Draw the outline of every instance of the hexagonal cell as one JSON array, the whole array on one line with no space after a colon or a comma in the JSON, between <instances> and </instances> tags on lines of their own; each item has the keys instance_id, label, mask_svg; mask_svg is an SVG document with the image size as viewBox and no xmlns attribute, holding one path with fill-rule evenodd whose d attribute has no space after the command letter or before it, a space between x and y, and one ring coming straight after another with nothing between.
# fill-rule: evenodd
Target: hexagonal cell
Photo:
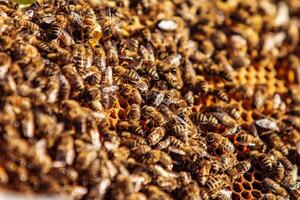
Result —
<instances>
[{"instance_id":1,"label":"hexagonal cell","mask_svg":"<svg viewBox=\"0 0 300 200\"><path fill-rule=\"evenodd\" d=\"M252 186L248 181L247 183L246 181L242 183L242 185L244 189L249 191L252 190Z\"/></svg>"},{"instance_id":2,"label":"hexagonal cell","mask_svg":"<svg viewBox=\"0 0 300 200\"><path fill-rule=\"evenodd\" d=\"M237 192L235 193L240 193L243 189L243 187L238 183L234 183L233 186L233 191Z\"/></svg>"},{"instance_id":3,"label":"hexagonal cell","mask_svg":"<svg viewBox=\"0 0 300 200\"><path fill-rule=\"evenodd\" d=\"M252 199L252 196L250 192L244 191L241 193L241 196L245 199Z\"/></svg>"},{"instance_id":4,"label":"hexagonal cell","mask_svg":"<svg viewBox=\"0 0 300 200\"><path fill-rule=\"evenodd\" d=\"M256 172L258 171L254 172L254 176L255 180L259 181L263 181L264 178L262 173L260 172Z\"/></svg>"},{"instance_id":5,"label":"hexagonal cell","mask_svg":"<svg viewBox=\"0 0 300 200\"><path fill-rule=\"evenodd\" d=\"M256 199L260 199L262 197L262 193L258 190L253 190L251 193L254 198Z\"/></svg>"},{"instance_id":6,"label":"hexagonal cell","mask_svg":"<svg viewBox=\"0 0 300 200\"><path fill-rule=\"evenodd\" d=\"M232 199L234 200L238 200L242 199L240 195L240 194L233 192L232 195Z\"/></svg>"},{"instance_id":7,"label":"hexagonal cell","mask_svg":"<svg viewBox=\"0 0 300 200\"><path fill-rule=\"evenodd\" d=\"M261 183L260 183L256 181L252 183L252 187L255 189L260 190L262 187Z\"/></svg>"},{"instance_id":8,"label":"hexagonal cell","mask_svg":"<svg viewBox=\"0 0 300 200\"><path fill-rule=\"evenodd\" d=\"M243 176L245 180L250 181L248 182L252 182L254 179L253 174L250 172L246 172Z\"/></svg>"}]
</instances>

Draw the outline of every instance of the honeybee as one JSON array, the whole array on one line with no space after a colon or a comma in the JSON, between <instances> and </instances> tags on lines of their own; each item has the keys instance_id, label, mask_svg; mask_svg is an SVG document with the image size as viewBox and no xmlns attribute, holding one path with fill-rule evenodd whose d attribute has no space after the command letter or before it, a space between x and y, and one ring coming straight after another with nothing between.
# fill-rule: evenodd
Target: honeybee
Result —
<instances>
[{"instance_id":1,"label":"honeybee","mask_svg":"<svg viewBox=\"0 0 300 200\"><path fill-rule=\"evenodd\" d=\"M207 124L214 125L218 125L219 124L217 118L213 115L207 115ZM217 117L219 115L215 113L214 113ZM223 116L222 119L224 118ZM223 121L225 121L224 119Z\"/></svg>"},{"instance_id":2,"label":"honeybee","mask_svg":"<svg viewBox=\"0 0 300 200\"><path fill-rule=\"evenodd\" d=\"M255 146L259 144L260 142L259 138L257 138L249 134L245 133L241 133L237 136L236 140L237 140L239 144L250 146Z\"/></svg>"},{"instance_id":3,"label":"honeybee","mask_svg":"<svg viewBox=\"0 0 300 200\"><path fill-rule=\"evenodd\" d=\"M115 72L120 75L129 80L134 82L138 82L140 80L140 76L139 75L134 69L130 69L130 70L120 66L116 66L114 69Z\"/></svg>"},{"instance_id":4,"label":"honeybee","mask_svg":"<svg viewBox=\"0 0 300 200\"><path fill-rule=\"evenodd\" d=\"M142 155L148 153L151 149L151 147L147 145L141 145L137 146L131 149L132 154L137 156Z\"/></svg>"},{"instance_id":5,"label":"honeybee","mask_svg":"<svg viewBox=\"0 0 300 200\"><path fill-rule=\"evenodd\" d=\"M217 89L212 92L216 95L216 97L225 102L228 102L229 100L229 99L226 93L222 90Z\"/></svg>"},{"instance_id":6,"label":"honeybee","mask_svg":"<svg viewBox=\"0 0 300 200\"><path fill-rule=\"evenodd\" d=\"M182 186L184 186L190 183L192 180L191 174L188 172L183 171L179 172L177 179L179 184Z\"/></svg>"},{"instance_id":7,"label":"honeybee","mask_svg":"<svg viewBox=\"0 0 300 200\"><path fill-rule=\"evenodd\" d=\"M162 176L158 176L154 181L159 187L160 185L160 188L166 191L169 191L170 192L174 190L178 187L178 184L176 179Z\"/></svg>"},{"instance_id":8,"label":"honeybee","mask_svg":"<svg viewBox=\"0 0 300 200\"><path fill-rule=\"evenodd\" d=\"M78 74L73 66L74 65L66 65L62 67L62 71L64 75L67 79L72 89L72 95L77 96L84 91L85 86L82 77Z\"/></svg>"},{"instance_id":9,"label":"honeybee","mask_svg":"<svg viewBox=\"0 0 300 200\"><path fill-rule=\"evenodd\" d=\"M282 166L281 162L277 162L279 163L275 166L274 171L274 180L277 182L281 182L283 179L285 175L285 169L283 165Z\"/></svg>"},{"instance_id":10,"label":"honeybee","mask_svg":"<svg viewBox=\"0 0 300 200\"><path fill-rule=\"evenodd\" d=\"M110 40L106 40L104 44L104 48L106 52L107 62L108 63L114 66L118 64L119 63L118 54L117 48L115 42Z\"/></svg>"},{"instance_id":11,"label":"honeybee","mask_svg":"<svg viewBox=\"0 0 300 200\"><path fill-rule=\"evenodd\" d=\"M274 191L277 195L286 197L288 194L286 190L273 180L269 178L265 178L263 182L264 186L268 189Z\"/></svg>"},{"instance_id":12,"label":"honeybee","mask_svg":"<svg viewBox=\"0 0 300 200\"><path fill-rule=\"evenodd\" d=\"M66 77L62 74L60 74L58 75L59 85L59 98L63 100L66 99L68 99L71 93L71 86L68 81Z\"/></svg>"},{"instance_id":13,"label":"honeybee","mask_svg":"<svg viewBox=\"0 0 300 200\"><path fill-rule=\"evenodd\" d=\"M145 117L149 116L151 118L160 126L162 126L166 123L165 120L165 119L161 113L155 108L154 107L145 105L145 106L142 107L142 112Z\"/></svg>"},{"instance_id":14,"label":"honeybee","mask_svg":"<svg viewBox=\"0 0 300 200\"><path fill-rule=\"evenodd\" d=\"M225 150L229 152L233 153L235 149L234 146L229 139L217 133L209 133L207 136L208 142L214 145L219 145Z\"/></svg>"},{"instance_id":15,"label":"honeybee","mask_svg":"<svg viewBox=\"0 0 300 200\"><path fill-rule=\"evenodd\" d=\"M41 28L36 23L23 19L21 20L19 20L18 23L21 27L26 28L33 32L35 35L39 36L40 32L41 32Z\"/></svg>"},{"instance_id":16,"label":"honeybee","mask_svg":"<svg viewBox=\"0 0 300 200\"><path fill-rule=\"evenodd\" d=\"M195 124L199 125L207 123L207 116L199 112L195 112L197 113L192 113L190 116L190 117Z\"/></svg>"},{"instance_id":17,"label":"honeybee","mask_svg":"<svg viewBox=\"0 0 300 200\"><path fill-rule=\"evenodd\" d=\"M205 184L205 185L208 189L210 191L214 191L219 189L226 185L227 179L228 179L226 175L217 175L210 177Z\"/></svg>"},{"instance_id":18,"label":"honeybee","mask_svg":"<svg viewBox=\"0 0 300 200\"><path fill-rule=\"evenodd\" d=\"M157 127L153 129L147 137L148 144L151 146L157 144L165 135L165 129L161 127Z\"/></svg>"},{"instance_id":19,"label":"honeybee","mask_svg":"<svg viewBox=\"0 0 300 200\"><path fill-rule=\"evenodd\" d=\"M167 83L168 83L170 87L174 88L179 89L182 87L182 81L180 77L175 75L171 73L167 73L166 75L165 73L165 78Z\"/></svg>"},{"instance_id":20,"label":"honeybee","mask_svg":"<svg viewBox=\"0 0 300 200\"><path fill-rule=\"evenodd\" d=\"M159 80L159 75L155 66L147 66L145 70L145 71L147 74L147 75L151 77L151 79L155 80Z\"/></svg>"},{"instance_id":21,"label":"honeybee","mask_svg":"<svg viewBox=\"0 0 300 200\"><path fill-rule=\"evenodd\" d=\"M73 62L76 68L79 69L86 69L91 67L92 63L93 56L93 52L92 52L91 48L86 45L80 44L76 44L72 54L73 54Z\"/></svg>"},{"instance_id":22,"label":"honeybee","mask_svg":"<svg viewBox=\"0 0 300 200\"><path fill-rule=\"evenodd\" d=\"M9 177L4 167L2 166L0 166L0 183L3 184L7 183L9 181Z\"/></svg>"},{"instance_id":23,"label":"honeybee","mask_svg":"<svg viewBox=\"0 0 300 200\"><path fill-rule=\"evenodd\" d=\"M296 190L291 190L290 192L290 196L291 200L296 200L300 198L300 189L294 189Z\"/></svg>"},{"instance_id":24,"label":"honeybee","mask_svg":"<svg viewBox=\"0 0 300 200\"><path fill-rule=\"evenodd\" d=\"M251 165L250 161L246 160L244 161L239 162L231 168L227 169L226 171L229 175L234 177L238 177L242 174L243 174L249 170L250 170L251 166Z\"/></svg>"},{"instance_id":25,"label":"honeybee","mask_svg":"<svg viewBox=\"0 0 300 200\"><path fill-rule=\"evenodd\" d=\"M188 104L190 106L194 105L194 99L193 92L192 91L188 91L184 96L184 98Z\"/></svg>"},{"instance_id":26,"label":"honeybee","mask_svg":"<svg viewBox=\"0 0 300 200\"><path fill-rule=\"evenodd\" d=\"M140 105L136 104L131 104L130 109L128 115L129 120L136 121L140 119L141 115L141 109Z\"/></svg>"},{"instance_id":27,"label":"honeybee","mask_svg":"<svg viewBox=\"0 0 300 200\"><path fill-rule=\"evenodd\" d=\"M206 160L203 160L202 164L197 171L197 175L199 183L203 186L204 186L208 179L210 175L211 169L211 165L210 161Z\"/></svg>"},{"instance_id":28,"label":"honeybee","mask_svg":"<svg viewBox=\"0 0 300 200\"><path fill-rule=\"evenodd\" d=\"M5 53L0 53L0 79L4 79L7 72L11 64L11 58Z\"/></svg>"},{"instance_id":29,"label":"honeybee","mask_svg":"<svg viewBox=\"0 0 300 200\"><path fill-rule=\"evenodd\" d=\"M48 36L50 40L53 40L58 39L62 36L64 27L62 26L64 25L56 21L52 21L50 25L50 29L46 32L48 32Z\"/></svg>"},{"instance_id":30,"label":"honeybee","mask_svg":"<svg viewBox=\"0 0 300 200\"><path fill-rule=\"evenodd\" d=\"M261 164L262 169L266 169L267 171L271 171L273 168L276 162L276 158L272 155L268 154L261 154L261 156L259 156L260 162L260 166Z\"/></svg>"},{"instance_id":31,"label":"honeybee","mask_svg":"<svg viewBox=\"0 0 300 200\"><path fill-rule=\"evenodd\" d=\"M72 165L73 162L75 158L74 141L72 137L73 136L65 136L61 138L60 141L59 146L58 144L57 149L56 160L58 160L64 162L68 165Z\"/></svg>"},{"instance_id":32,"label":"honeybee","mask_svg":"<svg viewBox=\"0 0 300 200\"><path fill-rule=\"evenodd\" d=\"M241 114L238 110L237 108L233 107L229 108L228 107L227 111L230 116L237 120L240 119L241 115Z\"/></svg>"}]
</instances>

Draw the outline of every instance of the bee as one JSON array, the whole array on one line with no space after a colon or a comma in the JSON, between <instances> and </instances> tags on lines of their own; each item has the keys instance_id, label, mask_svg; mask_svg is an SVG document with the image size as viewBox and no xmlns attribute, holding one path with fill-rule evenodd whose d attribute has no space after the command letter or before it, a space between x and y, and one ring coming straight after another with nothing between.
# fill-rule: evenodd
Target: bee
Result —
<instances>
[{"instance_id":1,"label":"bee","mask_svg":"<svg viewBox=\"0 0 300 200\"><path fill-rule=\"evenodd\" d=\"M118 126L118 128L122 130L123 129L131 131L131 132L140 136L144 136L144 134L145 134L142 126L136 123L130 123L126 121L121 121L123 122L119 122L117 126Z\"/></svg>"},{"instance_id":2,"label":"bee","mask_svg":"<svg viewBox=\"0 0 300 200\"><path fill-rule=\"evenodd\" d=\"M172 128L173 134L184 141L186 141L187 140L189 135L190 135L190 132L187 127L183 124L174 124L176 125L172 125Z\"/></svg>"},{"instance_id":3,"label":"bee","mask_svg":"<svg viewBox=\"0 0 300 200\"><path fill-rule=\"evenodd\" d=\"M82 44L77 44L76 43L75 48L73 51L73 62L76 68L79 69L83 69L90 68L92 64L93 54L92 50L88 47Z\"/></svg>"},{"instance_id":4,"label":"bee","mask_svg":"<svg viewBox=\"0 0 300 200\"><path fill-rule=\"evenodd\" d=\"M166 81L169 85L171 87L176 89L180 89L182 86L182 82L181 82L179 77L174 75L175 74L169 73L168 72L165 76Z\"/></svg>"},{"instance_id":5,"label":"bee","mask_svg":"<svg viewBox=\"0 0 300 200\"><path fill-rule=\"evenodd\" d=\"M259 143L259 139L258 138L246 133L241 133L237 136L236 140L237 140L239 144L250 146L255 146Z\"/></svg>"},{"instance_id":6,"label":"bee","mask_svg":"<svg viewBox=\"0 0 300 200\"><path fill-rule=\"evenodd\" d=\"M52 21L50 25L50 27L48 31L48 35L46 36L48 36L50 40L60 39L61 35L62 37L64 27L62 26L64 25L56 21Z\"/></svg>"},{"instance_id":7,"label":"bee","mask_svg":"<svg viewBox=\"0 0 300 200\"><path fill-rule=\"evenodd\" d=\"M277 162L279 163L275 166L274 171L274 180L277 182L281 182L283 179L285 175L285 169L281 162Z\"/></svg>"},{"instance_id":8,"label":"bee","mask_svg":"<svg viewBox=\"0 0 300 200\"><path fill-rule=\"evenodd\" d=\"M142 107L142 112L145 117L149 116L149 117L153 119L155 123L156 123L160 126L164 125L165 123L165 119L161 113L155 108L154 107L145 105L145 106Z\"/></svg>"},{"instance_id":9,"label":"bee","mask_svg":"<svg viewBox=\"0 0 300 200\"><path fill-rule=\"evenodd\" d=\"M12 62L10 57L5 53L0 53L0 79L4 79L7 72Z\"/></svg>"},{"instance_id":10,"label":"bee","mask_svg":"<svg viewBox=\"0 0 300 200\"><path fill-rule=\"evenodd\" d=\"M243 174L249 170L250 170L251 166L251 165L250 161L246 160L244 161L239 162L231 168L227 169L226 171L230 176L234 176L234 177L238 176L238 177L242 174Z\"/></svg>"},{"instance_id":11,"label":"bee","mask_svg":"<svg viewBox=\"0 0 300 200\"><path fill-rule=\"evenodd\" d=\"M169 170L172 170L173 166L173 161L171 157L166 153L162 151L160 151L161 153L160 152L160 157L159 162L163 165Z\"/></svg>"},{"instance_id":12,"label":"bee","mask_svg":"<svg viewBox=\"0 0 300 200\"><path fill-rule=\"evenodd\" d=\"M233 76L229 71L225 70L222 70L218 72L218 75L225 80L231 82L233 81Z\"/></svg>"},{"instance_id":13,"label":"bee","mask_svg":"<svg viewBox=\"0 0 300 200\"><path fill-rule=\"evenodd\" d=\"M68 165L72 165L73 162L75 158L74 141L72 137L73 136L65 136L61 138L60 141L59 146L58 144L57 149L56 160L58 160L64 162Z\"/></svg>"},{"instance_id":14,"label":"bee","mask_svg":"<svg viewBox=\"0 0 300 200\"><path fill-rule=\"evenodd\" d=\"M62 74L60 74L58 75L59 85L59 98L63 100L69 98L71 93L71 86L68 81L66 77Z\"/></svg>"},{"instance_id":15,"label":"bee","mask_svg":"<svg viewBox=\"0 0 300 200\"><path fill-rule=\"evenodd\" d=\"M207 115L207 119L206 123L212 125L218 125L218 121L217 118L212 115Z\"/></svg>"},{"instance_id":16,"label":"bee","mask_svg":"<svg viewBox=\"0 0 300 200\"><path fill-rule=\"evenodd\" d=\"M118 64L119 63L118 54L117 48L115 42L110 40L106 40L108 41L105 41L104 46L105 52L106 50L107 63L112 65L114 66Z\"/></svg>"},{"instance_id":17,"label":"bee","mask_svg":"<svg viewBox=\"0 0 300 200\"><path fill-rule=\"evenodd\" d=\"M217 96L216 97L225 102L228 102L229 100L229 99L226 93L222 90L220 90L216 89L216 91L215 89L213 93Z\"/></svg>"},{"instance_id":18,"label":"bee","mask_svg":"<svg viewBox=\"0 0 300 200\"><path fill-rule=\"evenodd\" d=\"M84 81L82 78L76 71L72 65L66 65L62 67L62 71L64 76L66 77L71 87L72 91L72 95L76 96L83 92L85 88Z\"/></svg>"},{"instance_id":19,"label":"bee","mask_svg":"<svg viewBox=\"0 0 300 200\"><path fill-rule=\"evenodd\" d=\"M229 139L225 137L220 134L216 133L209 133L207 136L208 142L214 145L219 145L225 150L229 152L233 153L235 149L234 146Z\"/></svg>"},{"instance_id":20,"label":"bee","mask_svg":"<svg viewBox=\"0 0 300 200\"><path fill-rule=\"evenodd\" d=\"M38 24L35 23L24 19L20 20L19 19L18 23L20 26L28 29L34 33L35 35L39 36L40 32L41 34L41 29Z\"/></svg>"},{"instance_id":21,"label":"bee","mask_svg":"<svg viewBox=\"0 0 300 200\"><path fill-rule=\"evenodd\" d=\"M265 178L263 182L263 185L268 189L274 191L277 195L286 197L288 194L286 190L273 180L269 178Z\"/></svg>"},{"instance_id":22,"label":"bee","mask_svg":"<svg viewBox=\"0 0 300 200\"><path fill-rule=\"evenodd\" d=\"M290 196L291 200L296 200L300 198L300 189L294 189L296 190L291 190L290 192Z\"/></svg>"},{"instance_id":23,"label":"bee","mask_svg":"<svg viewBox=\"0 0 300 200\"><path fill-rule=\"evenodd\" d=\"M277 150L278 150L284 154L284 155L288 155L288 149L286 145L284 143L280 137L277 133L272 133L264 135L264 137L267 143L271 146Z\"/></svg>"},{"instance_id":24,"label":"bee","mask_svg":"<svg viewBox=\"0 0 300 200\"><path fill-rule=\"evenodd\" d=\"M162 176L159 176L154 180L157 185L161 187L160 188L166 191L169 191L170 192L174 190L178 187L178 184L176 179Z\"/></svg>"},{"instance_id":25,"label":"bee","mask_svg":"<svg viewBox=\"0 0 300 200\"><path fill-rule=\"evenodd\" d=\"M151 149L151 147L147 145L140 145L138 146L137 146L131 149L132 154L136 156L147 154Z\"/></svg>"},{"instance_id":26,"label":"bee","mask_svg":"<svg viewBox=\"0 0 300 200\"><path fill-rule=\"evenodd\" d=\"M145 42L151 42L152 35L150 30L148 28L144 28L140 30L139 33Z\"/></svg>"},{"instance_id":27,"label":"bee","mask_svg":"<svg viewBox=\"0 0 300 200\"><path fill-rule=\"evenodd\" d=\"M263 154L259 157L260 161L260 167L261 165L262 169L266 169L267 171L271 171L273 168L276 162L276 158L272 155L268 154Z\"/></svg>"},{"instance_id":28,"label":"bee","mask_svg":"<svg viewBox=\"0 0 300 200\"><path fill-rule=\"evenodd\" d=\"M151 199L161 199L170 200L172 199L170 195L169 197L169 194L159 189L159 187L152 185L148 184L143 190L145 190L145 194L146 193L148 198Z\"/></svg>"},{"instance_id":29,"label":"bee","mask_svg":"<svg viewBox=\"0 0 300 200\"><path fill-rule=\"evenodd\" d=\"M192 91L188 91L184 96L184 98L188 104L190 106L194 105L194 95Z\"/></svg>"},{"instance_id":30,"label":"bee","mask_svg":"<svg viewBox=\"0 0 300 200\"><path fill-rule=\"evenodd\" d=\"M157 144L165 135L165 129L161 127L157 127L153 129L147 137L148 144L151 146Z\"/></svg>"},{"instance_id":31,"label":"bee","mask_svg":"<svg viewBox=\"0 0 300 200\"><path fill-rule=\"evenodd\" d=\"M179 173L177 179L179 184L182 186L188 185L192 180L191 174L188 172L182 171L180 172Z\"/></svg>"},{"instance_id":32,"label":"bee","mask_svg":"<svg viewBox=\"0 0 300 200\"><path fill-rule=\"evenodd\" d=\"M225 175L216 175L211 177L206 181L205 185L208 189L209 191L213 191L217 190L221 188L226 184L227 178Z\"/></svg>"},{"instance_id":33,"label":"bee","mask_svg":"<svg viewBox=\"0 0 300 200\"><path fill-rule=\"evenodd\" d=\"M293 168L293 165L291 161L286 157L285 156L281 156L279 159L280 163L281 162L285 169L290 170L294 169Z\"/></svg>"},{"instance_id":34,"label":"bee","mask_svg":"<svg viewBox=\"0 0 300 200\"><path fill-rule=\"evenodd\" d=\"M151 77L151 79L155 80L159 80L159 75L155 66L147 66L145 69L146 74Z\"/></svg>"},{"instance_id":35,"label":"bee","mask_svg":"<svg viewBox=\"0 0 300 200\"><path fill-rule=\"evenodd\" d=\"M199 187L196 181L192 181L187 185L186 185L182 188L184 193L183 197L185 197L182 199L186 200L193 199L193 200L197 199L201 199L200 194L201 192Z\"/></svg>"},{"instance_id":36,"label":"bee","mask_svg":"<svg viewBox=\"0 0 300 200\"><path fill-rule=\"evenodd\" d=\"M5 184L9 181L9 177L4 167L2 166L0 166L0 182L1 184Z\"/></svg>"},{"instance_id":37,"label":"bee","mask_svg":"<svg viewBox=\"0 0 300 200\"><path fill-rule=\"evenodd\" d=\"M192 113L190 116L191 120L196 124L199 125L207 123L207 116L199 112L195 112L197 113Z\"/></svg>"},{"instance_id":38,"label":"bee","mask_svg":"<svg viewBox=\"0 0 300 200\"><path fill-rule=\"evenodd\" d=\"M210 175L211 171L211 165L210 161L207 160L203 160L202 164L197 171L197 175L198 181L202 186L204 186L208 179Z\"/></svg>"},{"instance_id":39,"label":"bee","mask_svg":"<svg viewBox=\"0 0 300 200\"><path fill-rule=\"evenodd\" d=\"M130 109L128 115L129 120L136 121L140 119L141 115L141 109L140 105L136 104L132 104L130 107Z\"/></svg>"},{"instance_id":40,"label":"bee","mask_svg":"<svg viewBox=\"0 0 300 200\"><path fill-rule=\"evenodd\" d=\"M34 36L29 36L28 39L29 43L30 43L34 46L43 51L47 53L53 52L54 50L50 44L46 42L42 41L38 39Z\"/></svg>"},{"instance_id":41,"label":"bee","mask_svg":"<svg viewBox=\"0 0 300 200\"><path fill-rule=\"evenodd\" d=\"M101 73L96 71L91 71L93 72L89 72L84 78L84 83L89 86L96 86L100 84L101 80L102 76L101 78Z\"/></svg>"},{"instance_id":42,"label":"bee","mask_svg":"<svg viewBox=\"0 0 300 200\"><path fill-rule=\"evenodd\" d=\"M118 74L131 81L136 82L140 80L140 76L139 75L134 69L130 69L130 70L120 66L116 66L114 69L114 71Z\"/></svg>"},{"instance_id":43,"label":"bee","mask_svg":"<svg viewBox=\"0 0 300 200\"><path fill-rule=\"evenodd\" d=\"M240 119L241 115L241 114L238 110L237 108L233 107L229 108L228 107L227 111L230 116L237 120Z\"/></svg>"}]
</instances>

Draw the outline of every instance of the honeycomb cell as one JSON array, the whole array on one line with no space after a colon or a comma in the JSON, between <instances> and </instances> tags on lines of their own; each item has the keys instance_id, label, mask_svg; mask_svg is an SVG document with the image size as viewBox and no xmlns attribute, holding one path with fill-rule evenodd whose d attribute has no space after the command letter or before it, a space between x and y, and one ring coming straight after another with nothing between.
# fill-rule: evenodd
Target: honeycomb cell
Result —
<instances>
[{"instance_id":1,"label":"honeycomb cell","mask_svg":"<svg viewBox=\"0 0 300 200\"><path fill-rule=\"evenodd\" d=\"M243 182L242 185L244 189L249 191L252 190L252 187L250 183L248 182Z\"/></svg>"},{"instance_id":2,"label":"honeycomb cell","mask_svg":"<svg viewBox=\"0 0 300 200\"><path fill-rule=\"evenodd\" d=\"M250 192L244 191L241 193L241 196L245 199L252 199L252 196Z\"/></svg>"},{"instance_id":3,"label":"honeycomb cell","mask_svg":"<svg viewBox=\"0 0 300 200\"><path fill-rule=\"evenodd\" d=\"M260 199L262 197L262 193L258 190L253 190L251 193L254 198L256 199Z\"/></svg>"},{"instance_id":4,"label":"honeycomb cell","mask_svg":"<svg viewBox=\"0 0 300 200\"><path fill-rule=\"evenodd\" d=\"M236 191L234 192L239 193L243 191L243 190L242 186L238 183L234 183L233 186L233 191Z\"/></svg>"},{"instance_id":5,"label":"honeycomb cell","mask_svg":"<svg viewBox=\"0 0 300 200\"><path fill-rule=\"evenodd\" d=\"M243 176L245 180L250 181L248 182L252 182L254 179L253 174L250 172L246 172Z\"/></svg>"}]
</instances>

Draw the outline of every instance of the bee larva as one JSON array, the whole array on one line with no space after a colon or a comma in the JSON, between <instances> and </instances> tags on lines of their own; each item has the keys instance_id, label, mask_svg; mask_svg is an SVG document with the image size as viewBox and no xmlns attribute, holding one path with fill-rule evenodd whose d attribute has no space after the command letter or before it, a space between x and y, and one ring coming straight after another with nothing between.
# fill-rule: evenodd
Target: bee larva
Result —
<instances>
[{"instance_id":1,"label":"bee larva","mask_svg":"<svg viewBox=\"0 0 300 200\"><path fill-rule=\"evenodd\" d=\"M265 178L263 182L264 186L268 189L272 190L278 195L286 197L288 194L286 190L273 180L269 178Z\"/></svg>"},{"instance_id":2,"label":"bee larva","mask_svg":"<svg viewBox=\"0 0 300 200\"><path fill-rule=\"evenodd\" d=\"M161 127L157 127L153 129L147 137L148 144L151 146L157 144L165 135L165 129Z\"/></svg>"}]
</instances>

